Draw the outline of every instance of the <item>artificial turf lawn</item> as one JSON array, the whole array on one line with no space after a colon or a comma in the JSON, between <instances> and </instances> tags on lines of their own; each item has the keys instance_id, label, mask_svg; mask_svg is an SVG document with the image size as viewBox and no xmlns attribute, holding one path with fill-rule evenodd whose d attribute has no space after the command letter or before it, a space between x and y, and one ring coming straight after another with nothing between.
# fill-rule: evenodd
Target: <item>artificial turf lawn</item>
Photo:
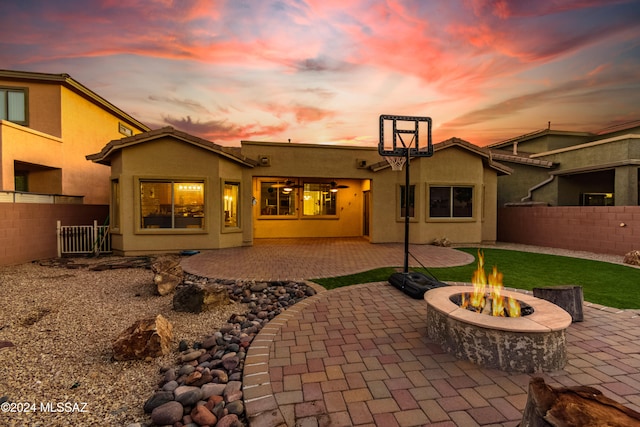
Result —
<instances>
[{"instance_id":1,"label":"artificial turf lawn","mask_svg":"<svg viewBox=\"0 0 640 427\"><path fill-rule=\"evenodd\" d=\"M585 301L610 307L625 309L640 309L640 269L628 266L570 257L500 249L484 248L485 270L488 274L495 265L504 275L504 287L531 290L535 287L566 285L577 285L582 286ZM385 267L351 275L331 278L312 279L317 283L328 289L362 283L385 281L397 268ZM429 268L428 272L441 281L470 282L473 272L477 268L477 248L457 248L473 255L476 261L464 266L441 268ZM421 268L416 268L412 271L425 271Z\"/></svg>"}]
</instances>

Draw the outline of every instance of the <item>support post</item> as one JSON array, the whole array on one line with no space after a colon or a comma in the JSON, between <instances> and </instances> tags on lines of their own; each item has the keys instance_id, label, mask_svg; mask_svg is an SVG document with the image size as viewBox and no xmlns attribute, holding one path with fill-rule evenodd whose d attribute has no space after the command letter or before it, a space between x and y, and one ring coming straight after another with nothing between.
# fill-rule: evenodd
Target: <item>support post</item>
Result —
<instances>
[{"instance_id":1,"label":"support post","mask_svg":"<svg viewBox=\"0 0 640 427\"><path fill-rule=\"evenodd\" d=\"M409 251L409 227L410 223L409 206L409 199L410 177L410 160L409 149L406 150L405 175L404 202L405 217L404 244L404 257L403 274L407 275L409 271L408 265Z\"/></svg>"}]
</instances>

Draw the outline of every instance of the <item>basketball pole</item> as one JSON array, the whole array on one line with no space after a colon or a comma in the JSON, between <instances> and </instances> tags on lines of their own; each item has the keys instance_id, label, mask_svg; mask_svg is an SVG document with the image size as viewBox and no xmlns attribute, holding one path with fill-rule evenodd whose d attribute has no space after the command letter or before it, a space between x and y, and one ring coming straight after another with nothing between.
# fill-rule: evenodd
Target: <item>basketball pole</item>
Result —
<instances>
[{"instance_id":1,"label":"basketball pole","mask_svg":"<svg viewBox=\"0 0 640 427\"><path fill-rule=\"evenodd\" d=\"M410 147L405 149L406 155L406 159L405 163L406 167L405 174L404 204L405 214L404 245L404 258L403 273L406 277L409 271L409 227L410 223L409 208L410 168ZM402 137L400 136L400 137L402 141Z\"/></svg>"}]
</instances>

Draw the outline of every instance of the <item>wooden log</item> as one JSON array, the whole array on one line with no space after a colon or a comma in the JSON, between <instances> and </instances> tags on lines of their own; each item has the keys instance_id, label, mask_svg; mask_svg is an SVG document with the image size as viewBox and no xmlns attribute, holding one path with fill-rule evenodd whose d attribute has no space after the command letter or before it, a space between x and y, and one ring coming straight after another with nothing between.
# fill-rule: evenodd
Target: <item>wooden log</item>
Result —
<instances>
[{"instance_id":1,"label":"wooden log","mask_svg":"<svg viewBox=\"0 0 640 427\"><path fill-rule=\"evenodd\" d=\"M583 321L583 291L581 286L570 285L560 286L537 288L533 288L533 296L543 299L557 305L569 313L572 317L572 322L579 322Z\"/></svg>"},{"instance_id":2,"label":"wooden log","mask_svg":"<svg viewBox=\"0 0 640 427\"><path fill-rule=\"evenodd\" d=\"M542 378L535 377L530 380L528 393L528 397L520 427L640 427L640 413L633 410L605 396L598 389L584 386L554 388L546 384Z\"/></svg>"}]
</instances>

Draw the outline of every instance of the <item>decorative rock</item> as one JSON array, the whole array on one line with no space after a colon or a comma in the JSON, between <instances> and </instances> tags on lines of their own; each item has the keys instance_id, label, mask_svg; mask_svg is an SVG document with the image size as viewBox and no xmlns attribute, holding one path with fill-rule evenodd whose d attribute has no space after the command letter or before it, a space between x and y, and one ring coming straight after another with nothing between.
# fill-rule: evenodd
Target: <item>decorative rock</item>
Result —
<instances>
[{"instance_id":1,"label":"decorative rock","mask_svg":"<svg viewBox=\"0 0 640 427\"><path fill-rule=\"evenodd\" d=\"M230 381L225 388L223 395L226 402L231 402L242 398L242 390L241 392L242 384L240 381Z\"/></svg>"},{"instance_id":2,"label":"decorative rock","mask_svg":"<svg viewBox=\"0 0 640 427\"><path fill-rule=\"evenodd\" d=\"M185 406L189 406L193 405L197 402L202 399L202 392L199 387L191 386L179 386L174 390L175 400Z\"/></svg>"},{"instance_id":3,"label":"decorative rock","mask_svg":"<svg viewBox=\"0 0 640 427\"><path fill-rule=\"evenodd\" d=\"M222 396L226 387L226 384L209 383L204 385L201 387L202 395L202 399L208 399L213 396Z\"/></svg>"},{"instance_id":4,"label":"decorative rock","mask_svg":"<svg viewBox=\"0 0 640 427\"><path fill-rule=\"evenodd\" d=\"M640 250L633 250L625 254L623 262L627 264L638 266L640 266Z\"/></svg>"},{"instance_id":5,"label":"decorative rock","mask_svg":"<svg viewBox=\"0 0 640 427\"><path fill-rule=\"evenodd\" d=\"M229 414L235 414L239 416L244 412L244 406L242 400L235 400L235 401L227 403L225 407Z\"/></svg>"},{"instance_id":6,"label":"decorative rock","mask_svg":"<svg viewBox=\"0 0 640 427\"><path fill-rule=\"evenodd\" d=\"M145 413L150 413L156 408L166 403L174 400L174 395L172 391L157 391L144 403L143 409Z\"/></svg>"},{"instance_id":7,"label":"decorative rock","mask_svg":"<svg viewBox=\"0 0 640 427\"><path fill-rule=\"evenodd\" d=\"M151 264L151 269L155 274L154 279L158 294L162 296L172 293L183 280L184 273L182 268L179 263L179 259L172 257L164 256L166 257L161 257Z\"/></svg>"},{"instance_id":8,"label":"decorative rock","mask_svg":"<svg viewBox=\"0 0 640 427\"><path fill-rule=\"evenodd\" d=\"M201 355L205 353L205 350L194 350L180 356L180 359L183 363L192 361L198 359Z\"/></svg>"},{"instance_id":9,"label":"decorative rock","mask_svg":"<svg viewBox=\"0 0 640 427\"><path fill-rule=\"evenodd\" d=\"M163 385L162 390L165 391L173 392L179 385L177 381L173 380L168 382Z\"/></svg>"},{"instance_id":10,"label":"decorative rock","mask_svg":"<svg viewBox=\"0 0 640 427\"><path fill-rule=\"evenodd\" d=\"M191 413L191 417L196 424L203 425L207 425L212 426L216 425L218 419L207 407L203 405L199 405L194 408Z\"/></svg>"},{"instance_id":11,"label":"decorative rock","mask_svg":"<svg viewBox=\"0 0 640 427\"><path fill-rule=\"evenodd\" d=\"M237 415L233 414L229 414L221 418L216 425L216 427L242 427L243 425L240 421Z\"/></svg>"},{"instance_id":12,"label":"decorative rock","mask_svg":"<svg viewBox=\"0 0 640 427\"><path fill-rule=\"evenodd\" d=\"M211 337L207 337L202 343L202 346L203 348L208 350L212 348L216 345L216 337L214 336L209 336Z\"/></svg>"},{"instance_id":13,"label":"decorative rock","mask_svg":"<svg viewBox=\"0 0 640 427\"><path fill-rule=\"evenodd\" d=\"M211 309L219 306L226 305L230 303L228 292L224 286L215 284L204 284L187 283L176 288L176 292L173 299L173 307L175 311L197 313Z\"/></svg>"},{"instance_id":14,"label":"decorative rock","mask_svg":"<svg viewBox=\"0 0 640 427\"><path fill-rule=\"evenodd\" d=\"M113 344L114 359L120 361L124 360L152 358L168 354L170 350L171 341L173 337L171 323L160 314L156 318L142 319L137 321L117 337Z\"/></svg>"},{"instance_id":15,"label":"decorative rock","mask_svg":"<svg viewBox=\"0 0 640 427\"><path fill-rule=\"evenodd\" d=\"M256 282L258 283L253 283L250 287L251 292L257 293L265 291L268 287L268 283L262 282Z\"/></svg>"},{"instance_id":16,"label":"decorative rock","mask_svg":"<svg viewBox=\"0 0 640 427\"><path fill-rule=\"evenodd\" d=\"M216 369L217 370L212 370L211 373L213 375L214 379L217 383L221 383L224 384L228 383L229 379L228 380L228 375L224 370L220 370Z\"/></svg>"},{"instance_id":17,"label":"decorative rock","mask_svg":"<svg viewBox=\"0 0 640 427\"><path fill-rule=\"evenodd\" d=\"M153 423L160 426L165 425L171 425L181 420L183 415L184 408L179 402L175 401L170 401L153 409L151 415L151 419Z\"/></svg>"},{"instance_id":18,"label":"decorative rock","mask_svg":"<svg viewBox=\"0 0 640 427\"><path fill-rule=\"evenodd\" d=\"M184 375L188 375L195 371L195 367L191 365L183 365L178 371L178 375L182 376Z\"/></svg>"},{"instance_id":19,"label":"decorative rock","mask_svg":"<svg viewBox=\"0 0 640 427\"><path fill-rule=\"evenodd\" d=\"M245 410L242 398L242 372L245 361L247 349L254 338L267 323L292 305L305 298L316 294L315 289L301 282L258 282L208 279L187 274L183 283L177 287L174 297L174 305L178 293L183 287L194 286L201 288L209 286L225 288L227 297L237 302L246 303L247 311L242 314L233 314L220 329L204 337L202 341L191 344L186 341L181 342L179 350L180 354L179 365L173 368L166 367L160 370L164 377L159 385L165 393L174 390L175 401L183 404L183 418L172 426L196 427L200 425L189 414L207 413L199 407L206 408L217 420L215 427L246 427L243 420Z\"/></svg>"},{"instance_id":20,"label":"decorative rock","mask_svg":"<svg viewBox=\"0 0 640 427\"><path fill-rule=\"evenodd\" d=\"M234 351L225 355L222 359L222 363L225 369L229 370L227 371L232 371L238 366L240 362L239 358Z\"/></svg>"}]
</instances>

